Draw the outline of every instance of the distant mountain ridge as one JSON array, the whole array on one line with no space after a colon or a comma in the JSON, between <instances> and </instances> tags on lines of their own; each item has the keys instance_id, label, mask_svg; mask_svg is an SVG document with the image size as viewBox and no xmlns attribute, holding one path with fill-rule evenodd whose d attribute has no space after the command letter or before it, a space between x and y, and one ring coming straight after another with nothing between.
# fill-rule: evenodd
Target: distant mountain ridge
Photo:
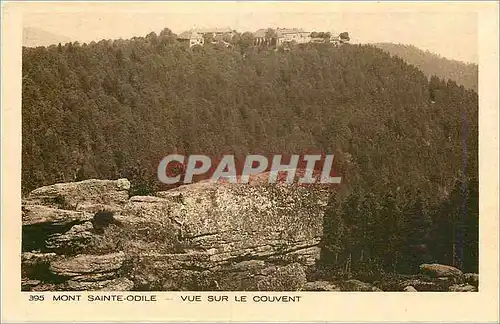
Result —
<instances>
[{"instance_id":1,"label":"distant mountain ridge","mask_svg":"<svg viewBox=\"0 0 500 324\"><path fill-rule=\"evenodd\" d=\"M427 76L435 75L444 79L450 79L467 88L478 92L478 65L473 63L467 63L460 61L445 58L429 51L425 51L413 45L398 44L390 43L375 43L370 45L372 45L381 49L394 56L398 56L408 63L413 65L420 69Z\"/></svg>"},{"instance_id":2,"label":"distant mountain ridge","mask_svg":"<svg viewBox=\"0 0 500 324\"><path fill-rule=\"evenodd\" d=\"M71 41L68 37L62 35L51 33L41 29L29 27L25 27L23 30L23 46L27 47L48 46L55 44L61 43L63 44L67 43Z\"/></svg>"}]
</instances>

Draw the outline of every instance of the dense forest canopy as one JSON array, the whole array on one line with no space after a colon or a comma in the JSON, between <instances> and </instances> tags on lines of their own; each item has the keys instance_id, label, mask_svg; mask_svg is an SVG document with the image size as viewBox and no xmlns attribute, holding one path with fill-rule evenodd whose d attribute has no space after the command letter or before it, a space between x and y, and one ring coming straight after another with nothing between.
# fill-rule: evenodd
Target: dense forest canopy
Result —
<instances>
[{"instance_id":1,"label":"dense forest canopy","mask_svg":"<svg viewBox=\"0 0 500 324\"><path fill-rule=\"evenodd\" d=\"M465 63L460 61L448 59L440 56L429 51L424 51L412 45L408 45L388 43L378 43L373 45L389 53L400 57L410 64L414 65L418 68L423 71L426 76L430 77L434 75L444 79L450 79L455 81L460 85L473 90L478 91L478 68L477 64L469 63Z\"/></svg>"},{"instance_id":2,"label":"dense forest canopy","mask_svg":"<svg viewBox=\"0 0 500 324\"><path fill-rule=\"evenodd\" d=\"M232 48L210 44L190 48L176 41L175 36L166 29L160 35L152 34L127 40L104 40L87 44L69 43L63 46L23 48L22 149L22 188L25 193L39 186L60 182L87 179L129 177L135 194L145 194L159 188L155 170L161 158L170 153L233 154L299 154L310 149L335 154L335 168L344 180L340 191L333 195L325 223L325 259L336 271L411 271L422 261L437 261L462 267L469 271L477 270L478 169L478 94L454 82L433 77L429 79L421 70L372 46L362 45L300 44L287 51L271 48L249 46L248 37L240 35Z\"/></svg>"}]
</instances>

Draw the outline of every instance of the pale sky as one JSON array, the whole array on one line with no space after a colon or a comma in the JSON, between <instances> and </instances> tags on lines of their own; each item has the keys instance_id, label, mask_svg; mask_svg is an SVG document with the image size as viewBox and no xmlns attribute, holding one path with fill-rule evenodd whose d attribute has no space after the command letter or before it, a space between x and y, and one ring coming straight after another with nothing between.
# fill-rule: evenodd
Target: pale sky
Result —
<instances>
[{"instance_id":1,"label":"pale sky","mask_svg":"<svg viewBox=\"0 0 500 324\"><path fill-rule=\"evenodd\" d=\"M37 28L82 42L104 39L129 38L135 36L145 36L152 31L158 33L166 26L176 33L196 27L230 27L241 32L270 27L298 27L313 31L331 31L337 34L348 30L352 42L359 43L386 42L410 44L448 58L477 63L478 44L477 15L477 7L472 3L374 3L292 2L211 2L207 3L187 2L183 3L163 2L134 3L130 2L112 3L30 3L24 10L24 26Z\"/></svg>"}]
</instances>

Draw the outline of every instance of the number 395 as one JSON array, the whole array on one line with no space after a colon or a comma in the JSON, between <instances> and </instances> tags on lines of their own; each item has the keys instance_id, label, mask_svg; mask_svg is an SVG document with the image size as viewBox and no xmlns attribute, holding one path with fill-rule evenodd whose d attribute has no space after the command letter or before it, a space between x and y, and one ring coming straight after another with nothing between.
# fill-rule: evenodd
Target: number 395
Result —
<instances>
[{"instance_id":1,"label":"number 395","mask_svg":"<svg viewBox=\"0 0 500 324\"><path fill-rule=\"evenodd\" d=\"M30 295L29 297L29 301L43 301L44 299L44 295Z\"/></svg>"}]
</instances>

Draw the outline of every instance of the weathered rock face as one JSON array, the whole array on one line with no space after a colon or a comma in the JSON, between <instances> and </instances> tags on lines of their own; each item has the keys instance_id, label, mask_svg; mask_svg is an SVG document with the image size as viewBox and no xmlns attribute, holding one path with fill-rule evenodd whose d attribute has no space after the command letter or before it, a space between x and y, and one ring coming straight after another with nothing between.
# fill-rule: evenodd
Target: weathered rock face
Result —
<instances>
[{"instance_id":1,"label":"weathered rock face","mask_svg":"<svg viewBox=\"0 0 500 324\"><path fill-rule=\"evenodd\" d=\"M85 249L86 245L92 240L94 228L92 222L89 221L82 224L78 224L74 225L66 232L62 234L60 233L56 233L48 236L47 238L45 247L50 250L71 254Z\"/></svg>"},{"instance_id":2,"label":"weathered rock face","mask_svg":"<svg viewBox=\"0 0 500 324\"><path fill-rule=\"evenodd\" d=\"M318 245L322 236L322 225L324 209L326 205L327 194L296 186L256 186L204 184L180 187L170 191L157 193L165 200L155 202L154 211L150 211L152 217L158 208L170 211L169 218L178 225L180 238L189 243L189 248L200 251L210 251L214 260L221 261L259 257L264 258L280 255L280 259L285 255L292 259L311 265L319 255ZM144 204L131 200L122 214L137 217L137 207L145 211Z\"/></svg>"},{"instance_id":3,"label":"weathered rock face","mask_svg":"<svg viewBox=\"0 0 500 324\"><path fill-rule=\"evenodd\" d=\"M103 274L112 273L121 268L125 259L125 255L122 251L117 253L104 255L81 255L51 262L50 267L50 271L59 276L66 277L84 277L88 279L91 279L97 276L102 276Z\"/></svg>"},{"instance_id":4,"label":"weathered rock face","mask_svg":"<svg viewBox=\"0 0 500 324\"><path fill-rule=\"evenodd\" d=\"M204 183L184 186L152 196L128 198L129 181L88 180L76 183L58 184L33 190L23 205L23 290L282 290L299 290L306 282L306 272L319 257L319 243L322 237L323 215L328 195L324 190L287 185L248 186L237 184L218 184ZM115 212L112 214L94 213L104 207Z\"/></svg>"},{"instance_id":5,"label":"weathered rock face","mask_svg":"<svg viewBox=\"0 0 500 324\"><path fill-rule=\"evenodd\" d=\"M84 245L88 242L90 233L86 233L92 228L91 220L95 217L93 213L79 211L65 210L39 205L28 205L22 205L22 221L23 219L22 238L23 250L27 251L36 250L44 252L72 252L77 253L80 245Z\"/></svg>"},{"instance_id":6,"label":"weathered rock face","mask_svg":"<svg viewBox=\"0 0 500 324\"><path fill-rule=\"evenodd\" d=\"M102 209L115 210L119 210L129 199L128 191L131 185L127 179L111 180L101 180L91 179L85 181L70 183L63 183L46 186L33 190L29 195L25 202L28 204L40 205L62 209L94 212Z\"/></svg>"},{"instance_id":7,"label":"weathered rock face","mask_svg":"<svg viewBox=\"0 0 500 324\"><path fill-rule=\"evenodd\" d=\"M31 204L22 205L22 220L24 226L47 223L54 226L62 226L74 223L88 221L93 218L93 213L89 213L80 211L66 210L48 207L47 206Z\"/></svg>"},{"instance_id":8,"label":"weathered rock face","mask_svg":"<svg viewBox=\"0 0 500 324\"><path fill-rule=\"evenodd\" d=\"M128 279L123 277L119 278L119 271L122 267L125 259L125 254L121 252L103 255L80 255L73 257L60 258L51 262L49 270L54 277L59 278L62 283L59 288L66 290L119 290L123 287L123 290L129 290L133 287L133 283Z\"/></svg>"}]
</instances>

